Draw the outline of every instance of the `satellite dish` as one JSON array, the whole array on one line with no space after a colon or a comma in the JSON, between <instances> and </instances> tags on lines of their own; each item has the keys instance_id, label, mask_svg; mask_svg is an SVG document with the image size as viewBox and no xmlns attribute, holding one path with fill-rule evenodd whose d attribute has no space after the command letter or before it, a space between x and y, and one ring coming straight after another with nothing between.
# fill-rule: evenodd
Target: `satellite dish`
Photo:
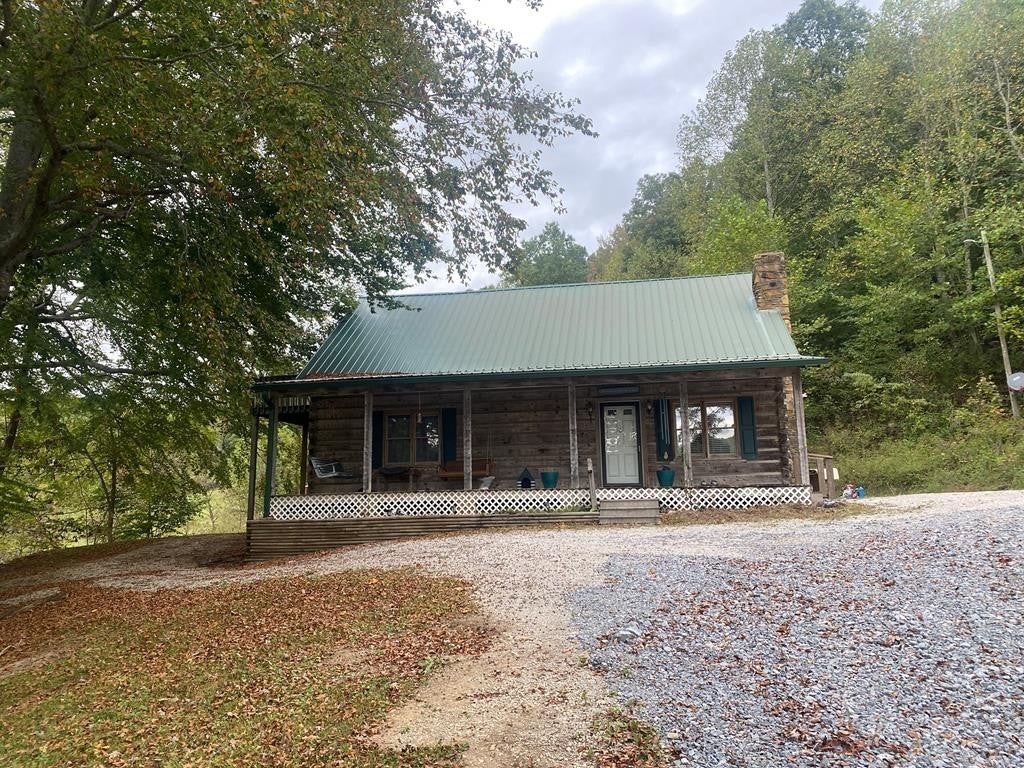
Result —
<instances>
[{"instance_id":1,"label":"satellite dish","mask_svg":"<svg viewBox=\"0 0 1024 768\"><path fill-rule=\"evenodd\" d=\"M1024 390L1024 372L1016 372L1009 375L1007 379L1008 386L1015 391L1019 391Z\"/></svg>"}]
</instances>

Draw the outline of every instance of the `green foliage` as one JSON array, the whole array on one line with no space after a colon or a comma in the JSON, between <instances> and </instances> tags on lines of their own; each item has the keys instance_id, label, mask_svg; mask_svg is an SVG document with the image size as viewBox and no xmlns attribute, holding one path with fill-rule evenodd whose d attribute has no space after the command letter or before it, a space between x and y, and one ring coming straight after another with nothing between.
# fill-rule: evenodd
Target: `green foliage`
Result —
<instances>
[{"instance_id":1,"label":"green foliage","mask_svg":"<svg viewBox=\"0 0 1024 768\"><path fill-rule=\"evenodd\" d=\"M93 392L87 397L49 395L20 406L19 449L10 454L0 486L15 502L6 515L0 515L0 533L7 533L8 548L56 547L72 541L155 536L175 530L198 512L205 484L228 481L226 457L214 435L174 407L176 403L159 392L137 387L135 382L124 381L101 392Z\"/></svg>"},{"instance_id":2,"label":"green foliage","mask_svg":"<svg viewBox=\"0 0 1024 768\"><path fill-rule=\"evenodd\" d=\"M1003 485L1022 481L1005 456L1018 456L1019 433L1002 434L995 416L976 429L953 429L954 414L978 404L972 393L979 376L1004 380L992 303L979 242L983 229L989 236L1014 368L1024 366L1024 212L1024 6L1016 0L893 0L873 16L849 1L807 0L776 29L752 31L726 56L696 108L682 119L679 138L682 167L674 175L671 196L659 188L645 220L646 231L684 232L660 260L650 258L649 239L633 225L633 208L592 260L592 275L624 274L641 264L646 277L746 270L757 251L780 248L787 253L794 335L803 352L830 357L832 365L808 374L808 417L820 448L851 458L866 484L874 474L890 488ZM942 456L955 448L968 454L954 461ZM1000 386L995 395L1004 408L1009 396ZM651 188L642 181L637 197Z\"/></svg>"},{"instance_id":3,"label":"green foliage","mask_svg":"<svg viewBox=\"0 0 1024 768\"><path fill-rule=\"evenodd\" d=\"M749 270L752 254L783 249L786 241L785 222L779 217L770 216L765 201L746 202L736 195L711 204L708 227L698 241L688 265L688 273L693 274L719 274Z\"/></svg>"},{"instance_id":4,"label":"green foliage","mask_svg":"<svg viewBox=\"0 0 1024 768\"><path fill-rule=\"evenodd\" d=\"M622 223L608 237L600 239L599 246L590 259L590 278L597 280L645 279L674 276L680 272L689 238L686 223L678 214L684 208L682 199L685 189L681 177L677 174L645 175L640 181L629 210L624 214Z\"/></svg>"},{"instance_id":5,"label":"green foliage","mask_svg":"<svg viewBox=\"0 0 1024 768\"><path fill-rule=\"evenodd\" d=\"M1024 433L1009 420L1002 402L1004 398L990 379L983 379L957 408L941 411L946 423L930 431L879 439L856 427L831 428L824 436L824 443L834 453L843 482L863 483L871 495L902 493L1015 488L1024 487Z\"/></svg>"},{"instance_id":6,"label":"green foliage","mask_svg":"<svg viewBox=\"0 0 1024 768\"><path fill-rule=\"evenodd\" d=\"M522 250L513 267L503 273L502 283L511 286L529 286L576 283L585 282L587 275L587 250L580 245L555 222L549 222L540 234L525 241L522 246Z\"/></svg>"},{"instance_id":7,"label":"green foliage","mask_svg":"<svg viewBox=\"0 0 1024 768\"><path fill-rule=\"evenodd\" d=\"M337 318L352 309L355 284L374 299L425 275L430 262L462 274L471 258L501 270L514 255L525 222L508 212L512 204L556 198L559 186L541 163L543 149L570 133L591 134L590 122L576 111L576 101L539 89L522 63L532 55L507 36L479 26L448 0L345 0L225 2L91 0L86 2L5 3L0 19L0 155L0 395L8 427L0 444L0 514L45 515L52 522L110 503L124 535L163 531L196 512L195 495L216 463L218 433L242 433L247 425L247 386L257 376L291 372ZM85 476L111 483L123 473L118 490L97 488ZM68 443L51 439L58 424Z\"/></svg>"}]
</instances>

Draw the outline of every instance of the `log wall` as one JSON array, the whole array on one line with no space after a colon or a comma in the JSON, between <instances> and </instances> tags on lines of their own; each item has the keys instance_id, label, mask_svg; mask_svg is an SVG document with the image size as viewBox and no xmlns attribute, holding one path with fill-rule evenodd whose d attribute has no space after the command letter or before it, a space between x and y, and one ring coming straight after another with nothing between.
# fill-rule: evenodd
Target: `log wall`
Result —
<instances>
[{"instance_id":1,"label":"log wall","mask_svg":"<svg viewBox=\"0 0 1024 768\"><path fill-rule=\"evenodd\" d=\"M474 458L490 458L495 464L496 488L513 488L521 471L527 467L539 484L541 468L552 467L560 471L559 487L570 487L568 387L517 383L509 389L495 389L491 382L488 389L472 390L472 437ZM780 372L759 372L686 376L690 405L702 400L720 402L747 395L754 398L758 454L757 460L744 460L737 455L711 458L693 457L693 485L712 482L727 486L788 484L781 452L785 441L780 429L785 417ZM601 485L600 403L606 402L640 401L643 485L657 486L655 471L661 465L656 454L653 416L647 408L655 399L668 398L674 410L679 404L679 376L617 380L616 386L638 386L638 394L602 396L600 390L609 384L597 385L584 378L576 381L578 447L581 485L586 486L586 459L593 459L597 481ZM348 472L361 474L363 435L363 393L343 393L311 397L310 454L316 457L339 460ZM374 391L374 409L389 413L439 413L442 407L457 408L457 455L461 460L463 427L462 392L454 389L442 392L420 391ZM461 490L463 480L438 480L435 465L423 467L411 490ZM340 493L360 490L361 481L343 483L333 480L320 480L310 474L310 493ZM373 490L410 491L408 481L388 481L375 475ZM676 485L683 485L682 457L669 464L677 470Z\"/></svg>"}]
</instances>

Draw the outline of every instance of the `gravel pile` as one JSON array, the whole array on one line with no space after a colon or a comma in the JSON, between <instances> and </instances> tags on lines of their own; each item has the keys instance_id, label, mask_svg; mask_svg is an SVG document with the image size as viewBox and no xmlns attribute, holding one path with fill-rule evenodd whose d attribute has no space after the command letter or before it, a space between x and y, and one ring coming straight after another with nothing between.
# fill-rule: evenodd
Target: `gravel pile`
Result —
<instances>
[{"instance_id":1,"label":"gravel pile","mask_svg":"<svg viewBox=\"0 0 1024 768\"><path fill-rule=\"evenodd\" d=\"M771 526L745 528L746 545L720 558L710 554L618 553L604 568L604 584L575 592L571 600L574 624L591 662L622 700L636 702L639 715L657 726L684 766L1020 766L1024 758L1024 505L978 504L972 512L968 496L918 516L863 518L818 527L813 537L773 537Z\"/></svg>"}]
</instances>

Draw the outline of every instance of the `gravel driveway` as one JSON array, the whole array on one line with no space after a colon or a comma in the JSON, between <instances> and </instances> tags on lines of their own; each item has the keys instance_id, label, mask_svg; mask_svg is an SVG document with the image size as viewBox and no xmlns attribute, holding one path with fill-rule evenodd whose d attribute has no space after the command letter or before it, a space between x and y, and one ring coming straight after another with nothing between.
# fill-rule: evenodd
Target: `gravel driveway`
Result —
<instances>
[{"instance_id":1,"label":"gravel driveway","mask_svg":"<svg viewBox=\"0 0 1024 768\"><path fill-rule=\"evenodd\" d=\"M613 556L604 568L605 583L577 591L571 598L574 625L595 669L603 671L608 685L658 728L677 753L679 766L1020 766L1024 758L1024 497L1012 494L950 494L887 500L892 506L923 507L919 514L858 518L808 529L797 523L700 531L707 543L723 539L742 552L670 555L635 552Z\"/></svg>"},{"instance_id":2,"label":"gravel driveway","mask_svg":"<svg viewBox=\"0 0 1024 768\"><path fill-rule=\"evenodd\" d=\"M195 564L235 545L228 536L167 539L130 552L20 582L81 578L112 586L154 589L371 567L411 566L468 579L499 634L484 656L451 664L393 716L381 739L390 744L466 741L468 768L587 766L585 751L591 720L614 701L632 702L678 752L678 766L1024 766L1024 577L1024 492L938 495L881 500L892 511L834 521L796 520L718 525L517 530L369 545L279 564L225 571Z\"/></svg>"}]
</instances>

